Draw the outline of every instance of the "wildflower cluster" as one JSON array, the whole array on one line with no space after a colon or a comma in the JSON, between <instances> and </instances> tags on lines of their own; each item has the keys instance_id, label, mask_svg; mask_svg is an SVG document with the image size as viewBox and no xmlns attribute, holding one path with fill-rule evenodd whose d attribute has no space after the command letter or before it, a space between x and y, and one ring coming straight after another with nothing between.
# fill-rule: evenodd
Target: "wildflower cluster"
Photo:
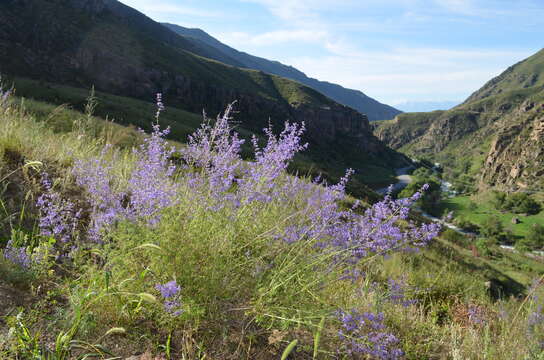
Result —
<instances>
[{"instance_id":1,"label":"wildflower cluster","mask_svg":"<svg viewBox=\"0 0 544 360\"><path fill-rule=\"evenodd\" d=\"M253 136L252 142L256 157L255 161L250 164L244 177L240 182L240 196L245 203L254 201L269 202L275 198L281 198L285 196L284 187L275 183L279 177L283 174L287 167L289 162L295 154L307 148L307 144L300 145L302 135L305 129L304 122L301 125L285 123L284 129L278 137L274 136L271 126L263 130L267 136L267 143L264 149L259 148L257 137Z\"/></svg>"},{"instance_id":2,"label":"wildflower cluster","mask_svg":"<svg viewBox=\"0 0 544 360\"><path fill-rule=\"evenodd\" d=\"M176 169L169 159L174 150L168 147L165 138L170 129L161 130L158 124L154 124L152 133L139 148L134 150L136 162L129 176L128 182L125 188L120 187L113 172L112 161L105 159L110 148L106 147L98 158L76 161L73 170L77 184L86 190L87 200L90 205L90 224L88 234L90 240L100 241L106 229L111 228L116 222L124 220L136 221L141 220L152 226L160 220L160 212L165 208L174 204L177 192L177 185L172 176Z\"/></svg>"},{"instance_id":3,"label":"wildflower cluster","mask_svg":"<svg viewBox=\"0 0 544 360\"><path fill-rule=\"evenodd\" d=\"M20 266L25 269L30 269L32 262L30 257L27 252L27 247L18 247L14 245L13 240L9 240L4 250L3 251L3 255L5 259L11 262Z\"/></svg>"},{"instance_id":4,"label":"wildflower cluster","mask_svg":"<svg viewBox=\"0 0 544 360\"><path fill-rule=\"evenodd\" d=\"M146 219L147 222L152 225L156 224L160 218L159 214L161 210L174 204L177 190L177 186L173 179L173 175L176 168L169 160L174 151L174 148L168 148L164 139L169 132L168 128L161 131L159 125L155 124L151 136L145 139L143 144L134 153L137 159L136 164L132 172L129 180L127 189L130 202L126 210L130 218L134 219Z\"/></svg>"},{"instance_id":5,"label":"wildflower cluster","mask_svg":"<svg viewBox=\"0 0 544 360\"><path fill-rule=\"evenodd\" d=\"M86 190L86 198L90 206L90 222L88 232L88 236L91 241L97 242L101 240L104 229L111 227L116 221L125 216L126 212L122 204L124 197L124 193L116 190L113 186L114 182L113 167L111 163L105 158L109 148L105 147L98 158L76 161L72 170L76 180L76 184Z\"/></svg>"},{"instance_id":6,"label":"wildflower cluster","mask_svg":"<svg viewBox=\"0 0 544 360\"><path fill-rule=\"evenodd\" d=\"M39 228L42 236L50 237L63 243L67 243L73 240L79 219L81 215L81 210L76 211L73 203L65 199L62 199L59 193L54 191L51 182L46 174L41 182L46 190L37 200L37 206L40 211Z\"/></svg>"},{"instance_id":7,"label":"wildflower cluster","mask_svg":"<svg viewBox=\"0 0 544 360\"><path fill-rule=\"evenodd\" d=\"M179 295L181 288L174 279L170 282L163 284L157 284L155 287L156 290L160 292L162 297L164 301L164 308L167 312L173 316L177 316L183 313L183 311L181 307L181 303L179 299Z\"/></svg>"},{"instance_id":8,"label":"wildflower cluster","mask_svg":"<svg viewBox=\"0 0 544 360\"><path fill-rule=\"evenodd\" d=\"M208 121L193 135L189 137L189 145L182 155L191 168L197 169L188 180L195 194L200 193L199 202L209 201L210 195L215 203L209 206L214 210L229 205L235 208L248 203L292 202L295 197L305 199L305 205L277 237L289 243L304 239L314 239L319 246L333 248L350 254L350 261L354 262L373 253L383 253L390 250L406 250L422 246L439 233L440 225L436 223L417 225L408 220L409 207L421 197L420 191L408 199L393 200L390 196L370 208L362 215L355 213L355 209L341 210L337 202L346 196L345 187L354 170L348 170L345 177L337 184L329 186L318 178L312 183L293 177L285 177L285 170L295 155L306 148L307 144L302 145L301 141L304 130L304 124L299 125L286 123L283 131L276 137L271 128L263 129L267 137L267 144L261 149L255 136L252 141L256 156L256 161L245 164L241 161L240 152L243 141L233 132L229 123L232 110L232 104L213 126ZM400 219L406 223L401 228Z\"/></svg>"},{"instance_id":9,"label":"wildflower cluster","mask_svg":"<svg viewBox=\"0 0 544 360\"><path fill-rule=\"evenodd\" d=\"M409 209L421 196L420 191L407 199L395 200L389 195L382 201L361 212L359 202L350 209L344 209L339 204L346 196L346 185L354 171L350 169L338 184L330 185L318 178L312 181L289 176L286 171L289 163L297 153L307 148L302 139L305 129L304 124L285 123L284 129L276 136L270 126L264 130L267 140L263 147L255 136L252 141L255 152L255 162L244 162L241 157L241 148L244 142L231 128L233 107L232 103L213 125L208 119L189 139L187 147L179 152L186 166L178 169L170 160L175 152L164 140L170 129L161 130L157 122L153 127L153 131L133 153L136 162L126 173L126 182L122 182L113 170L117 154L107 145L98 157L76 161L72 170L78 186L85 190L85 217L88 221L87 239L102 243L105 234L121 221L141 222L153 228L160 222L163 210L176 205L180 200L180 187L190 189L186 194L193 205L208 210L229 209L235 216L248 209L255 211L277 204L288 205L296 216L285 216L285 225L276 228L270 233L275 239L289 244L307 240L316 252L331 252L331 267L340 264L354 275L357 271L356 264L365 257L390 251L416 249L428 243L441 229L437 223L417 225L408 219ZM352 312L338 314L342 328L339 334L347 353L365 354L382 359L395 359L402 356L398 339L386 330L383 313L376 314ZM54 237L62 242L71 242L80 216L70 202L64 201L52 191L50 182L45 181L47 192L37 201L42 214L40 226L43 235ZM174 280L164 284L156 284L155 289L160 292L166 312L174 317L183 313L180 298L181 287ZM411 302L405 298L403 284L389 281L390 301L407 306ZM160 93L157 97L157 120L164 107Z\"/></svg>"},{"instance_id":10,"label":"wildflower cluster","mask_svg":"<svg viewBox=\"0 0 544 360\"><path fill-rule=\"evenodd\" d=\"M401 305L405 307L415 304L418 300L407 298L405 288L406 290L407 285L404 280L388 279L387 285L388 289L387 299L392 303Z\"/></svg>"},{"instance_id":11,"label":"wildflower cluster","mask_svg":"<svg viewBox=\"0 0 544 360\"><path fill-rule=\"evenodd\" d=\"M345 352L351 355L368 355L378 359L400 359L404 354L402 350L398 348L399 340L392 334L388 332L384 322L384 314L367 312L361 313L353 309L351 312L338 311L337 317L341 324L341 328L338 333L338 337L342 341Z\"/></svg>"},{"instance_id":12,"label":"wildflower cluster","mask_svg":"<svg viewBox=\"0 0 544 360\"><path fill-rule=\"evenodd\" d=\"M231 128L229 123L233 109L232 103L226 110L223 115L218 117L213 127L208 119L202 125L195 133L188 138L188 145L182 153L184 160L194 169L200 169L200 172L193 172L189 181L191 188L195 189L195 195L205 195L209 194L219 207L225 205L224 199L228 198L233 204L239 201L228 192L235 183L237 174L242 171L242 162L239 154L244 140L240 139L236 133L231 133Z\"/></svg>"}]
</instances>

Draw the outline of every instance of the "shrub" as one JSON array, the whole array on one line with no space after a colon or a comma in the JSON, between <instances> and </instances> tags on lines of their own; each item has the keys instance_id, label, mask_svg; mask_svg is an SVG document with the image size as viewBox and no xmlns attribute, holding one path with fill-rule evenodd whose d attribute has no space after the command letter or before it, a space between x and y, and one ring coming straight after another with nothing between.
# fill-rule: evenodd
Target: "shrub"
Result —
<instances>
[{"instance_id":1,"label":"shrub","mask_svg":"<svg viewBox=\"0 0 544 360\"><path fill-rule=\"evenodd\" d=\"M493 191L493 197L492 202L496 209L501 210L505 210L510 211L516 213L524 213L533 215L539 213L541 210L541 205L535 200L526 193L519 192L508 195L503 192Z\"/></svg>"},{"instance_id":2,"label":"shrub","mask_svg":"<svg viewBox=\"0 0 544 360\"><path fill-rule=\"evenodd\" d=\"M481 227L481 233L486 237L491 238L497 236L504 232L504 228L501 221L500 220L497 216L490 216L486 218Z\"/></svg>"},{"instance_id":3,"label":"shrub","mask_svg":"<svg viewBox=\"0 0 544 360\"><path fill-rule=\"evenodd\" d=\"M544 226L539 224L534 224L529 230L528 234L525 238L521 239L516 243L516 247L526 250L538 250L544 248Z\"/></svg>"},{"instance_id":4,"label":"shrub","mask_svg":"<svg viewBox=\"0 0 544 360\"><path fill-rule=\"evenodd\" d=\"M440 182L432 179L420 179L411 183L404 189L399 193L399 197L409 197L418 192L425 185L427 185L427 189L421 198L417 201L417 205L421 207L424 211L437 216L440 209L441 195L442 195Z\"/></svg>"},{"instance_id":5,"label":"shrub","mask_svg":"<svg viewBox=\"0 0 544 360\"><path fill-rule=\"evenodd\" d=\"M472 222L465 218L460 218L455 220L455 225L464 230L468 232L475 233L477 233L476 234L480 232L480 227L476 224Z\"/></svg>"}]
</instances>

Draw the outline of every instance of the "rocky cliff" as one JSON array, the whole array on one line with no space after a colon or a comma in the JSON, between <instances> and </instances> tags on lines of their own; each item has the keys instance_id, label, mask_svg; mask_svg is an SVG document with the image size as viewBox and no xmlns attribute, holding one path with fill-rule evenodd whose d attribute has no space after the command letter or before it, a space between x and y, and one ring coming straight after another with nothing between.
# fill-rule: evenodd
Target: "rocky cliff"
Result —
<instances>
[{"instance_id":1,"label":"rocky cliff","mask_svg":"<svg viewBox=\"0 0 544 360\"><path fill-rule=\"evenodd\" d=\"M481 173L481 179L484 184L505 189L544 189L544 101L540 102L528 100L516 108L513 115L517 121L506 121L501 124L490 146L489 151L486 155Z\"/></svg>"}]
</instances>

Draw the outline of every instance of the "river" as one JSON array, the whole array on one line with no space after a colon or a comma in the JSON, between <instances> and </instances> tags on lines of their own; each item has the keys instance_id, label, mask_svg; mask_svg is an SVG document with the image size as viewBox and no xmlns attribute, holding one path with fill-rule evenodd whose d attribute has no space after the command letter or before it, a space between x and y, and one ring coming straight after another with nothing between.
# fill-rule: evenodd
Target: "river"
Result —
<instances>
[{"instance_id":1,"label":"river","mask_svg":"<svg viewBox=\"0 0 544 360\"><path fill-rule=\"evenodd\" d=\"M393 192L396 192L402 190L412 182L412 178L409 174L410 170L414 169L414 166L411 165L406 167L396 169L395 171L398 182L394 184L392 184L393 188ZM376 192L382 195L385 195L389 189L389 187L384 187L386 188L377 189Z\"/></svg>"},{"instance_id":2,"label":"river","mask_svg":"<svg viewBox=\"0 0 544 360\"><path fill-rule=\"evenodd\" d=\"M413 165L400 168L395 170L397 182L396 184L393 184L393 192L397 192L400 191L410 184L413 181L412 176L409 175L410 170L414 169ZM440 223L449 228L455 231L465 235L476 236L477 234L470 232L464 230L456 226L441 219L424 212L420 209L417 209L421 214L423 216L431 221ZM441 187L443 192L446 193L450 191L451 183L441 180ZM382 195L386 195L390 187L387 187L376 190L376 192Z\"/></svg>"}]
</instances>

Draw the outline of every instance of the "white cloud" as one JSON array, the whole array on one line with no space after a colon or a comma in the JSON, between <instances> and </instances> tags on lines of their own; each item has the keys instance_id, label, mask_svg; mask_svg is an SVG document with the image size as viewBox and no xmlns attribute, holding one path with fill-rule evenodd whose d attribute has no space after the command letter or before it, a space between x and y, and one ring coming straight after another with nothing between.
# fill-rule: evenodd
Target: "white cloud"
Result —
<instances>
[{"instance_id":1,"label":"white cloud","mask_svg":"<svg viewBox=\"0 0 544 360\"><path fill-rule=\"evenodd\" d=\"M203 10L197 7L192 7L169 1L164 1L156 0L152 2L148 0L121 0L121 2L142 12L149 16L153 17L157 20L161 21L161 16L167 15L168 16L190 16L206 18L210 17L214 18L223 16L222 12Z\"/></svg>"},{"instance_id":2,"label":"white cloud","mask_svg":"<svg viewBox=\"0 0 544 360\"><path fill-rule=\"evenodd\" d=\"M341 6L354 3L354 0L336 0L331 4L331 0L253 0L242 0L246 2L258 3L264 6L274 15L284 20L300 22L300 20L318 17L322 11Z\"/></svg>"},{"instance_id":3,"label":"white cloud","mask_svg":"<svg viewBox=\"0 0 544 360\"><path fill-rule=\"evenodd\" d=\"M441 99L456 99L465 98L493 77L505 70L505 63L512 64L530 55L532 51L518 52L487 50L454 50L435 48L397 48L386 51L374 51L352 50L337 44L328 44L333 55L319 58L311 57L285 58L280 60L303 70L310 76L341 84L347 87L363 90L366 94L385 102L395 102L402 98L416 100Z\"/></svg>"},{"instance_id":4,"label":"white cloud","mask_svg":"<svg viewBox=\"0 0 544 360\"><path fill-rule=\"evenodd\" d=\"M239 32L223 33L218 36L226 43L251 45L256 46L268 46L276 44L298 42L320 44L328 37L328 33L325 31L313 31L301 29L296 29L294 30L282 30L267 32L260 34L251 34L243 32Z\"/></svg>"}]
</instances>

